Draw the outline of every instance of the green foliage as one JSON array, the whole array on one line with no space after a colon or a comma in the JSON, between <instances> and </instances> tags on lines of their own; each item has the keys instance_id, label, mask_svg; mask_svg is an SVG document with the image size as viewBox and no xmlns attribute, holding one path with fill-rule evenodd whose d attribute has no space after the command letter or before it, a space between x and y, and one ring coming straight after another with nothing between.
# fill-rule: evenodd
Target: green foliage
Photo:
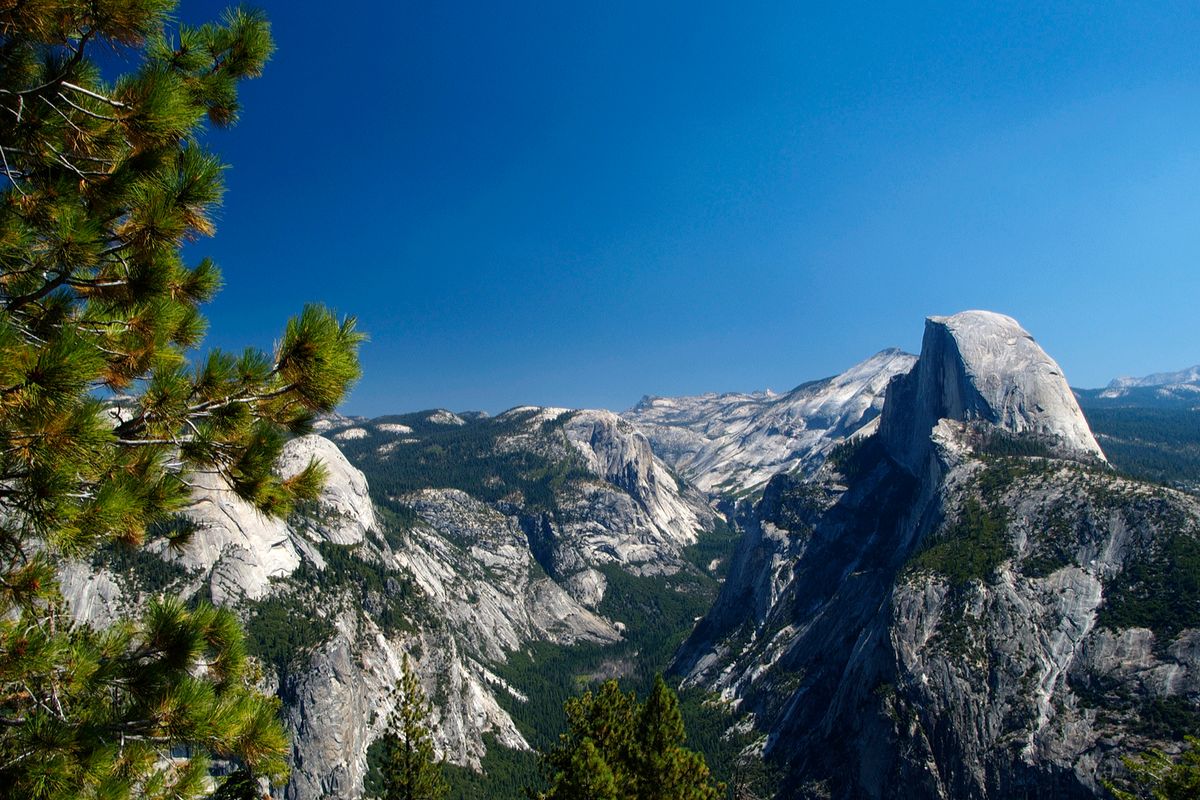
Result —
<instances>
[{"instance_id":1,"label":"green foliage","mask_svg":"<svg viewBox=\"0 0 1200 800\"><path fill-rule=\"evenodd\" d=\"M1098 613L1097 624L1112 629L1146 627L1154 631L1160 647L1164 646L1182 630L1200 626L1200 540L1192 533L1173 529L1161 541L1155 542L1153 549L1128 563L1123 571L1106 586L1105 599Z\"/></svg>"},{"instance_id":2,"label":"green foliage","mask_svg":"<svg viewBox=\"0 0 1200 800\"><path fill-rule=\"evenodd\" d=\"M71 628L66 635L33 626L23 627L0 653L0 678L8 686L18 681L30 696L49 698L49 704L24 707L19 724L7 726L0 746L6 792L12 797L193 797L201 794L210 756L235 759L254 774L279 779L286 773L287 740L277 721L278 702L258 695L250 686L240 629L231 613L202 604L190 610L176 599L152 601L141 621L122 623L102 632L83 627ZM195 743L196 753L183 763L163 760L164 749L183 742Z\"/></svg>"},{"instance_id":3,"label":"green foliage","mask_svg":"<svg viewBox=\"0 0 1200 800\"><path fill-rule=\"evenodd\" d=\"M985 456L984 461L986 466L976 477L975 483L984 502L993 505L1000 502L1004 494L1019 480L1053 469L1053 463L1040 459L1009 456L1005 457Z\"/></svg>"},{"instance_id":4,"label":"green foliage","mask_svg":"<svg viewBox=\"0 0 1200 800\"><path fill-rule=\"evenodd\" d=\"M1117 800L1192 800L1200 796L1200 739L1188 736L1182 754L1174 760L1161 751L1153 750L1136 757L1127 757L1122 759L1129 774L1121 779L1105 782L1105 786Z\"/></svg>"},{"instance_id":5,"label":"green foliage","mask_svg":"<svg viewBox=\"0 0 1200 800\"><path fill-rule=\"evenodd\" d=\"M1062 509L1053 509L1037 522L1039 529L1036 536L1030 540L1030 553L1021 564L1022 572L1027 576L1036 578L1048 576L1057 570L1073 563L1074 556L1079 544L1080 537L1075 528Z\"/></svg>"},{"instance_id":6,"label":"green foliage","mask_svg":"<svg viewBox=\"0 0 1200 800\"><path fill-rule=\"evenodd\" d=\"M1051 441L1030 432L1015 434L995 426L989 425L977 431L978 441L974 442L974 448L977 453L995 458L1028 458L1033 457L1052 458L1055 454Z\"/></svg>"},{"instance_id":7,"label":"green foliage","mask_svg":"<svg viewBox=\"0 0 1200 800\"><path fill-rule=\"evenodd\" d=\"M225 778L212 796L212 800L261 800L261 791L258 781L250 770L242 768L236 771Z\"/></svg>"},{"instance_id":8,"label":"green foliage","mask_svg":"<svg viewBox=\"0 0 1200 800\"><path fill-rule=\"evenodd\" d=\"M220 754L256 774L281 779L286 746L273 703L246 689L240 636L231 617L201 604L187 610L171 599L154 602L144 618L101 632L73 626L56 589L56 568L64 557L110 559L121 574L141 569L140 589L170 589L179 576L132 553L149 537L177 545L188 533L171 521L188 499L192 472L218 472L238 494L268 514L282 515L317 491L323 472L315 465L288 481L273 472L286 436L305 429L315 413L331 410L358 374L356 325L314 305L288 326L275 353L211 354L192 364L206 325L199 308L220 288L220 273L209 259L185 264L182 246L213 233L224 167L203 143L210 127L229 127L239 115L238 83L259 75L273 48L269 25L256 10L229 11L219 23L193 27L173 25L173 0L32 0L0 4L0 487L0 773L0 783L20 797L193 797L203 791L207 757ZM109 79L91 57L96 51L128 71Z\"/></svg>"},{"instance_id":9,"label":"green foliage","mask_svg":"<svg viewBox=\"0 0 1200 800\"><path fill-rule=\"evenodd\" d=\"M445 769L450 786L449 800L477 800L482 797L497 800L504 798L526 798L524 788L539 785L540 775L537 756L532 753L510 749L499 743L493 735L485 735L484 740L487 751L481 762L482 774L470 768L447 765Z\"/></svg>"},{"instance_id":10,"label":"green foliage","mask_svg":"<svg viewBox=\"0 0 1200 800\"><path fill-rule=\"evenodd\" d=\"M713 781L703 757L683 747L686 736L677 698L661 678L657 675L645 703L638 703L635 693L623 693L615 679L566 702L567 731L561 735L557 745L543 756L543 766L550 787L536 796L545 800L717 800L725 789Z\"/></svg>"},{"instance_id":11,"label":"green foliage","mask_svg":"<svg viewBox=\"0 0 1200 800\"><path fill-rule=\"evenodd\" d=\"M826 496L824 491L821 487L793 476L783 474L774 476L764 489L761 501L758 505L758 514L762 520L794 533L811 532L812 526L825 510Z\"/></svg>"},{"instance_id":12,"label":"green foliage","mask_svg":"<svg viewBox=\"0 0 1200 800\"><path fill-rule=\"evenodd\" d=\"M268 597L249 606L246 626L250 653L275 669L281 680L305 666L313 648L328 639L333 633L332 621L312 612L311 598L318 595L333 603L345 596L353 607L368 611L384 632L391 634L411 630L416 617L428 618L419 594L409 575L376 560L363 559L360 546L321 542L316 546L326 566L320 570L307 560Z\"/></svg>"},{"instance_id":13,"label":"green foliage","mask_svg":"<svg viewBox=\"0 0 1200 800\"><path fill-rule=\"evenodd\" d=\"M104 567L112 571L126 591L135 595L139 593L154 595L175 589L190 576L187 570L155 553L148 552L145 548L132 546L122 542L111 542L97 548L90 559L93 567Z\"/></svg>"},{"instance_id":14,"label":"green foliage","mask_svg":"<svg viewBox=\"0 0 1200 800\"><path fill-rule=\"evenodd\" d=\"M332 635L333 627L331 622L313 613L310 600L305 600L299 593L281 593L272 595L254 605L246 623L249 652L274 669L281 681L285 680L299 658Z\"/></svg>"},{"instance_id":15,"label":"green foliage","mask_svg":"<svg viewBox=\"0 0 1200 800\"><path fill-rule=\"evenodd\" d=\"M535 641L510 654L505 663L491 666L495 672L529 698L524 703L502 692L497 697L533 746L543 751L553 746L565 726L564 703L585 688L612 676L620 676L626 685L644 693L651 690L656 673L666 669L679 644L710 605L718 587L716 581L697 570L687 570L674 576L634 576L615 567L602 570L609 584L599 612L626 625L623 641L608 646L578 642L568 648ZM739 737L724 739L723 734L733 721L727 710L709 702L699 690L684 693L680 709L697 745L722 776L731 774L737 753L748 742ZM455 796L466 798L486 796L493 800L516 800L523 796L519 788L537 786L535 769L526 756L509 752L502 757L489 750L498 771L496 781L477 778L459 771L450 772ZM471 794L471 787L487 787L486 794ZM493 775L487 761L483 766Z\"/></svg>"},{"instance_id":16,"label":"green foliage","mask_svg":"<svg viewBox=\"0 0 1200 800\"><path fill-rule=\"evenodd\" d=\"M738 720L728 704L717 696L696 688L679 690L680 709L688 734L687 741L696 750L703 755L715 778L729 785L731 791L737 788L753 792L762 797L774 797L779 779L772 767L756 756L745 757L742 753L754 742L755 736L752 732L739 732L730 730Z\"/></svg>"},{"instance_id":17,"label":"green foliage","mask_svg":"<svg viewBox=\"0 0 1200 800\"><path fill-rule=\"evenodd\" d=\"M449 791L442 764L434 755L432 738L427 726L429 711L422 689L405 656L402 665L402 675L393 692L394 708L389 720L388 728L383 737L377 773L373 775L377 782L366 787L369 795L382 800L441 800Z\"/></svg>"},{"instance_id":18,"label":"green foliage","mask_svg":"<svg viewBox=\"0 0 1200 800\"><path fill-rule=\"evenodd\" d=\"M847 439L837 446L829 454L826 461L841 473L848 484L855 484L872 471L884 457L882 443L877 435Z\"/></svg>"},{"instance_id":19,"label":"green foliage","mask_svg":"<svg viewBox=\"0 0 1200 800\"><path fill-rule=\"evenodd\" d=\"M534 748L543 749L555 742L564 725L563 704L584 686L605 675L624 672L631 668L630 652L619 646L608 647L584 642L565 647L542 642L531 642L520 650L509 654L505 663L493 665L494 671L528 698L523 702L505 693L497 693L497 700L513 718L524 736Z\"/></svg>"},{"instance_id":20,"label":"green foliage","mask_svg":"<svg viewBox=\"0 0 1200 800\"><path fill-rule=\"evenodd\" d=\"M1200 710L1194 702L1183 696L1153 697L1141 703L1135 716L1134 730L1141 735L1160 740L1179 741L1188 736L1200 736Z\"/></svg>"},{"instance_id":21,"label":"green foliage","mask_svg":"<svg viewBox=\"0 0 1200 800\"><path fill-rule=\"evenodd\" d=\"M1110 461L1117 469L1135 478L1179 486L1194 491L1200 488L1200 411L1190 408L1097 407L1085 405L1083 409L1089 423Z\"/></svg>"},{"instance_id":22,"label":"green foliage","mask_svg":"<svg viewBox=\"0 0 1200 800\"><path fill-rule=\"evenodd\" d=\"M971 496L964 503L957 519L945 528L935 541L914 556L908 567L915 570L928 570L943 576L955 587L964 587L972 581L989 579L997 567L1013 555L1008 541L1004 513L998 508L987 507Z\"/></svg>"},{"instance_id":23,"label":"green foliage","mask_svg":"<svg viewBox=\"0 0 1200 800\"><path fill-rule=\"evenodd\" d=\"M685 548L682 554L689 562L703 572L711 575L719 580L724 578L729 566L730 557L741 535L722 519L718 519L712 531L700 532L696 543ZM709 566L715 561L717 565L715 570L710 570Z\"/></svg>"},{"instance_id":24,"label":"green foliage","mask_svg":"<svg viewBox=\"0 0 1200 800\"><path fill-rule=\"evenodd\" d=\"M598 609L603 616L625 623L625 649L632 661L636 657L630 676L637 680L637 689L647 688L654 675L663 669L691 630L697 617L702 616L715 598L718 587L715 581L702 573L684 570L672 576L636 576L614 565L606 565L599 568L607 580L608 587Z\"/></svg>"},{"instance_id":25,"label":"green foliage","mask_svg":"<svg viewBox=\"0 0 1200 800\"><path fill-rule=\"evenodd\" d=\"M294 577L296 582L317 589L315 593L332 597L343 591L350 591L356 607L367 609L384 632L390 634L412 630L412 618L423 611L422 600L408 573L400 571L378 560L361 558L362 548L356 545L339 545L323 542L317 546L326 564L325 570L319 570L310 564L304 564Z\"/></svg>"},{"instance_id":26,"label":"green foliage","mask_svg":"<svg viewBox=\"0 0 1200 800\"><path fill-rule=\"evenodd\" d=\"M596 480L568 445L558 453L537 453L528 449L497 447L499 439L523 433L536 410L510 412L497 418L470 418L462 425L429 422L430 411L406 415L381 418L372 422L402 424L412 428L416 443L402 444L383 454L378 452L380 441L373 435L342 443L343 452L366 474L375 495L382 498L396 497L424 488L458 488L489 504L513 497L528 512L558 513L555 495L572 482ZM543 435L550 434L566 420L561 418L543 424ZM405 513L402 506L392 501L384 501L385 505L401 515Z\"/></svg>"}]
</instances>

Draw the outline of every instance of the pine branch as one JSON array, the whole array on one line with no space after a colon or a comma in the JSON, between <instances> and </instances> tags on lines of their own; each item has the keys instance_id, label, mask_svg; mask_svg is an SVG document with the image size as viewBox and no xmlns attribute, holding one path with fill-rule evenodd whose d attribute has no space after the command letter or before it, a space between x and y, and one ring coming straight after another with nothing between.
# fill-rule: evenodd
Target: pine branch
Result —
<instances>
[{"instance_id":1,"label":"pine branch","mask_svg":"<svg viewBox=\"0 0 1200 800\"><path fill-rule=\"evenodd\" d=\"M14 173L9 165L4 147L0 144L0 159L3 163L5 174L12 186L24 197L28 196L13 177Z\"/></svg>"},{"instance_id":2,"label":"pine branch","mask_svg":"<svg viewBox=\"0 0 1200 800\"><path fill-rule=\"evenodd\" d=\"M94 119L110 122L121 122L120 118L103 115L92 111L76 103L62 93L58 91L57 96L81 113Z\"/></svg>"},{"instance_id":3,"label":"pine branch","mask_svg":"<svg viewBox=\"0 0 1200 800\"><path fill-rule=\"evenodd\" d=\"M126 104L69 82L63 81L62 85L67 88L92 98L106 103L115 108L127 108Z\"/></svg>"},{"instance_id":4,"label":"pine branch","mask_svg":"<svg viewBox=\"0 0 1200 800\"><path fill-rule=\"evenodd\" d=\"M40 300L65 284L69 277L69 272L60 272L57 278L46 283L39 289L31 293L11 299L5 304L5 309L11 313L15 313L30 303Z\"/></svg>"}]
</instances>

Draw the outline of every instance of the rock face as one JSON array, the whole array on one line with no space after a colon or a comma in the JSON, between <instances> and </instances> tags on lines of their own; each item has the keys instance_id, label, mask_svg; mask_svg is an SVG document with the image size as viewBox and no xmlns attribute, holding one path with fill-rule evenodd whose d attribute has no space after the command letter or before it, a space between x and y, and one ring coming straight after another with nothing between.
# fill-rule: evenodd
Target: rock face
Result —
<instances>
[{"instance_id":1,"label":"rock face","mask_svg":"<svg viewBox=\"0 0 1200 800\"><path fill-rule=\"evenodd\" d=\"M473 657L502 662L506 654L533 640L562 644L581 642L614 642L621 637L609 621L590 612L542 571L530 550L527 539L517 519L501 513L461 491L450 489L425 489L402 498L425 522L406 533L395 557L460 637Z\"/></svg>"},{"instance_id":2,"label":"rock face","mask_svg":"<svg viewBox=\"0 0 1200 800\"><path fill-rule=\"evenodd\" d=\"M889 389L880 430L824 466L812 481L778 475L743 522L746 530L719 599L679 653L676 666L688 682L720 693L764 735L763 750L788 773L782 798L1097 797L1100 778L1120 769L1119 756L1163 744L1180 733L1144 723L1170 709L1189 725L1200 721L1195 643L1200 635L1200 598L1162 609L1188 583L1177 566L1200 551L1200 501L1186 494L1119 478L1105 467L1056 367L1012 320L998 315L972 312L929 321L918 365Z\"/></svg>"},{"instance_id":3,"label":"rock face","mask_svg":"<svg viewBox=\"0 0 1200 800\"><path fill-rule=\"evenodd\" d=\"M464 525L507 542L504 561L519 569L529 555L557 587L583 606L595 609L607 591L603 568L616 567L636 575L673 573L683 566L682 550L697 541L697 533L714 528L716 516L698 491L675 478L637 427L611 412L526 406L512 409L496 417L453 415L459 422L446 422L448 412L427 412L355 423L362 436L342 443L351 459L371 476L377 492L417 514L449 542L477 541L476 533L460 529ZM434 458L439 476L431 488L421 472Z\"/></svg>"},{"instance_id":4,"label":"rock face","mask_svg":"<svg viewBox=\"0 0 1200 800\"><path fill-rule=\"evenodd\" d=\"M322 495L286 520L265 518L213 474L194 475L195 492L185 514L195 531L184 547L142 553L143 563L69 564L62 571L63 592L78 619L103 624L134 611L157 591L206 596L238 613L261 643L268 685L278 688L293 741L292 778L284 793L289 800L361 796L369 746L385 727L393 688L406 654L434 703L433 730L436 750L453 764L479 768L489 743L524 751L530 747L500 700L519 704L529 700L496 674L513 654L535 644L611 646L622 641L622 626L598 613L614 569L637 575L672 574L689 566L683 551L716 522L702 495L680 482L652 452L648 441L632 424L609 412L528 407L495 418L437 410L381 420L328 416L319 421L325 436L303 436L288 442L276 468L286 478L317 460L328 473ZM380 480L376 489L342 451Z\"/></svg>"},{"instance_id":5,"label":"rock face","mask_svg":"<svg viewBox=\"0 0 1200 800\"><path fill-rule=\"evenodd\" d=\"M775 473L795 471L810 475L834 446L851 436L872 431L883 405L884 392L891 378L909 372L916 359L912 355L889 348L832 378L806 383L783 395L766 392L750 394L708 394L696 397L647 397L623 415L647 433L657 454L702 491L735 494L762 487Z\"/></svg>"},{"instance_id":6,"label":"rock face","mask_svg":"<svg viewBox=\"0 0 1200 800\"><path fill-rule=\"evenodd\" d=\"M317 503L319 520L316 526L326 541L341 545L361 544L367 532L379 528L365 475L350 464L337 446L326 438L314 434L289 441L285 447L278 466L279 473L285 477L290 477L304 469L313 458L324 466L328 474L325 487Z\"/></svg>"},{"instance_id":7,"label":"rock face","mask_svg":"<svg viewBox=\"0 0 1200 800\"><path fill-rule=\"evenodd\" d=\"M214 604L227 605L242 599L257 600L269 593L271 579L286 577L299 567L302 559L295 538L285 521L267 518L233 492L218 474L202 474L194 477L193 483L196 487L186 513L196 527L186 547L178 551L166 550L163 554L187 570L205 575Z\"/></svg>"},{"instance_id":8,"label":"rock face","mask_svg":"<svg viewBox=\"0 0 1200 800\"><path fill-rule=\"evenodd\" d=\"M267 518L235 494L218 474L206 473L193 476L192 481L197 488L185 513L196 527L188 543L180 551L164 550L163 555L185 569L203 576L215 604L228 605L243 600L259 600L269 593L272 579L286 578L298 568L306 556L319 562L319 556L313 555L313 540L345 545L361 543L367 531L378 528L364 475L352 466L333 442L313 434L287 442L277 467L284 478L303 470L313 458L323 464L329 475L304 536L299 535L285 520Z\"/></svg>"},{"instance_id":9,"label":"rock face","mask_svg":"<svg viewBox=\"0 0 1200 800\"><path fill-rule=\"evenodd\" d=\"M495 677L460 653L455 637L424 630L399 640L348 608L337 616L334 636L314 653L306 670L290 680L283 690L289 699L285 712L293 737L293 776L284 793L289 800L359 796L367 770L367 749L384 731L393 707L391 691L401 675L402 659L407 655L423 685L427 698L438 694L456 700L435 705L431 722L439 749L452 763L477 766L485 751L482 735L494 736L500 745L525 751L530 747L495 698Z\"/></svg>"},{"instance_id":10,"label":"rock face","mask_svg":"<svg viewBox=\"0 0 1200 800\"><path fill-rule=\"evenodd\" d=\"M885 404L880 426L881 438L891 457L915 474L924 470L932 448L930 433L940 419L988 422L1011 434L1035 434L1064 449L1083 456L1104 460L1102 453L1059 366L1014 319L991 311L967 311L948 317L927 318L920 360L911 372L894 378L888 389L890 402Z\"/></svg>"},{"instance_id":11,"label":"rock face","mask_svg":"<svg viewBox=\"0 0 1200 800\"><path fill-rule=\"evenodd\" d=\"M559 574L566 563L585 564L618 563L639 574L675 571L681 549L696 542L698 532L712 528L715 516L695 490L680 484L654 454L647 437L628 422L609 411L581 411L570 415L563 421L563 431L569 443L582 459L584 468L600 481L581 481L563 496L563 524L555 546Z\"/></svg>"}]
</instances>

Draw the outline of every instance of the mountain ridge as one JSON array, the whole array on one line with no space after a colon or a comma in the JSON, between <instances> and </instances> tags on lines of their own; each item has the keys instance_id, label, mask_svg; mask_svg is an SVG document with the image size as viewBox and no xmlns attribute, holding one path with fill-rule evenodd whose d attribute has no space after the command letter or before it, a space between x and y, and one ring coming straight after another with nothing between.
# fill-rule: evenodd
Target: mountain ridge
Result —
<instances>
[{"instance_id":1,"label":"mountain ridge","mask_svg":"<svg viewBox=\"0 0 1200 800\"><path fill-rule=\"evenodd\" d=\"M1165 617L1138 598L1140 590L1167 597L1179 590L1164 570L1164 548L1200 549L1200 502L1188 495L1122 478L1106 466L1060 371L1009 317L930 318L917 366L892 381L877 434L842 445L809 480L777 475L744 517L744 533L717 601L681 650L675 663L686 684L715 692L754 724L767 756L787 773L781 797L1095 797L1100 779L1121 770L1120 754L1163 745L1164 732L1139 728L1148 709L1165 703L1199 724L1200 660L1190 649L1200 633L1200 613Z\"/></svg>"},{"instance_id":2,"label":"mountain ridge","mask_svg":"<svg viewBox=\"0 0 1200 800\"><path fill-rule=\"evenodd\" d=\"M645 431L657 453L685 478L710 494L744 494L762 487L775 473L792 470L810 474L837 443L868 428L878 417L887 383L893 375L910 370L916 358L896 348L887 348L833 377L803 383L783 395L771 392L708 394L691 397L666 398L648 396L622 415Z\"/></svg>"},{"instance_id":3,"label":"mountain ridge","mask_svg":"<svg viewBox=\"0 0 1200 800\"><path fill-rule=\"evenodd\" d=\"M331 470L323 497L286 521L265 520L243 509L215 479L205 478L188 514L197 531L184 549L148 553L141 586L120 564L70 565L63 591L79 618L101 621L162 588L234 607L247 623L270 690L279 692L295 744L289 800L360 795L400 663L407 655L435 705L431 722L439 751L455 764L478 770L505 752L525 759L554 732L530 720L558 709L580 675L629 677L653 648L663 661L699 615L674 664L688 692L719 695L732 743L762 737L744 757L766 752L805 792L889 798L893 784L922 796L997 796L1033 787L1033 796L1093 797L1096 775L1112 774L1118 753L1164 741L1132 727L1142 703L1193 704L1200 692L1200 621L1177 630L1147 617L1121 576L1158 565L1167 546L1189 553L1200 512L1196 499L1119 477L1110 470L1059 367L1013 319L985 312L930 318L919 358L890 347L836 376L802 383L788 392L710 393L690 398L645 398L626 413L520 405L495 416L438 409L372 418L327 415L314 435L290 441L280 465L287 474L317 455ZM980 658L998 675L994 698L980 689ZM741 537L713 536L722 524L715 503L739 525ZM1100 721L1098 709L1113 709L1115 722ZM825 764L802 754L829 753Z\"/></svg>"}]
</instances>

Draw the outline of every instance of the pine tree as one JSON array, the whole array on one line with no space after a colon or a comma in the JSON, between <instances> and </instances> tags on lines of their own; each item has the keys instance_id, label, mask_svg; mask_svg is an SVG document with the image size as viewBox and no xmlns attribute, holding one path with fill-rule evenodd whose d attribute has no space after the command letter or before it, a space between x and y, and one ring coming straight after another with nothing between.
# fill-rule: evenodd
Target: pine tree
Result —
<instances>
[{"instance_id":1,"label":"pine tree","mask_svg":"<svg viewBox=\"0 0 1200 800\"><path fill-rule=\"evenodd\" d=\"M441 761L436 759L431 735L427 725L429 709L420 685L405 655L402 664L402 675L393 692L395 705L384 738L384 761L382 769L383 793L380 800L441 800L449 790Z\"/></svg>"},{"instance_id":2,"label":"pine tree","mask_svg":"<svg viewBox=\"0 0 1200 800\"><path fill-rule=\"evenodd\" d=\"M568 727L555 748L543 755L543 769L552 787L538 796L543 800L600 800L609 796L626 800L717 800L723 789L715 783L702 756L682 747L686 736L677 698L659 675L645 704L639 704L634 693L622 693L616 680L605 681L596 692L590 690L565 704Z\"/></svg>"},{"instance_id":3,"label":"pine tree","mask_svg":"<svg viewBox=\"0 0 1200 800\"><path fill-rule=\"evenodd\" d=\"M702 756L683 747L686 735L676 695L659 674L655 679L651 692L641 709L637 728L640 757L637 765L638 779L638 797L644 800L714 800L720 795L712 781L710 771Z\"/></svg>"},{"instance_id":4,"label":"pine tree","mask_svg":"<svg viewBox=\"0 0 1200 800\"><path fill-rule=\"evenodd\" d=\"M562 772L556 787L556 797L571 798L575 800L621 800L621 796L618 792L616 777L591 738L584 738L572 754L567 769Z\"/></svg>"},{"instance_id":5,"label":"pine tree","mask_svg":"<svg viewBox=\"0 0 1200 800\"><path fill-rule=\"evenodd\" d=\"M251 776L284 777L287 744L274 703L251 689L239 626L228 612L164 597L152 603L143 618L98 631L72 624L55 584L59 564L114 541L135 547L156 536L178 544L187 528L170 523L189 495L189 476L205 470L221 474L238 494L269 514L286 515L296 501L317 496L325 473L317 462L286 481L272 471L287 435L305 431L315 414L332 409L358 375L356 325L314 305L288 324L274 352L212 353L193 366L190 360L206 329L200 308L220 286L219 270L208 260L185 264L181 246L215 232L211 216L222 194L222 162L202 144L207 129L229 127L239 116L237 84L260 73L274 46L264 16L248 9L227 12L221 23L192 27L169 25L174 0L23 0L0 3L0 686L0 787L19 798L195 797L207 790L209 757L231 760ZM111 63L131 63L129 72L108 80L90 56L101 49Z\"/></svg>"},{"instance_id":6,"label":"pine tree","mask_svg":"<svg viewBox=\"0 0 1200 800\"><path fill-rule=\"evenodd\" d=\"M1193 800L1200 796L1200 737L1185 737L1185 748L1177 760L1173 760L1160 750L1153 750L1136 757L1127 757L1123 759L1129 774L1125 779L1114 782L1105 782L1106 788L1119 800Z\"/></svg>"}]
</instances>

